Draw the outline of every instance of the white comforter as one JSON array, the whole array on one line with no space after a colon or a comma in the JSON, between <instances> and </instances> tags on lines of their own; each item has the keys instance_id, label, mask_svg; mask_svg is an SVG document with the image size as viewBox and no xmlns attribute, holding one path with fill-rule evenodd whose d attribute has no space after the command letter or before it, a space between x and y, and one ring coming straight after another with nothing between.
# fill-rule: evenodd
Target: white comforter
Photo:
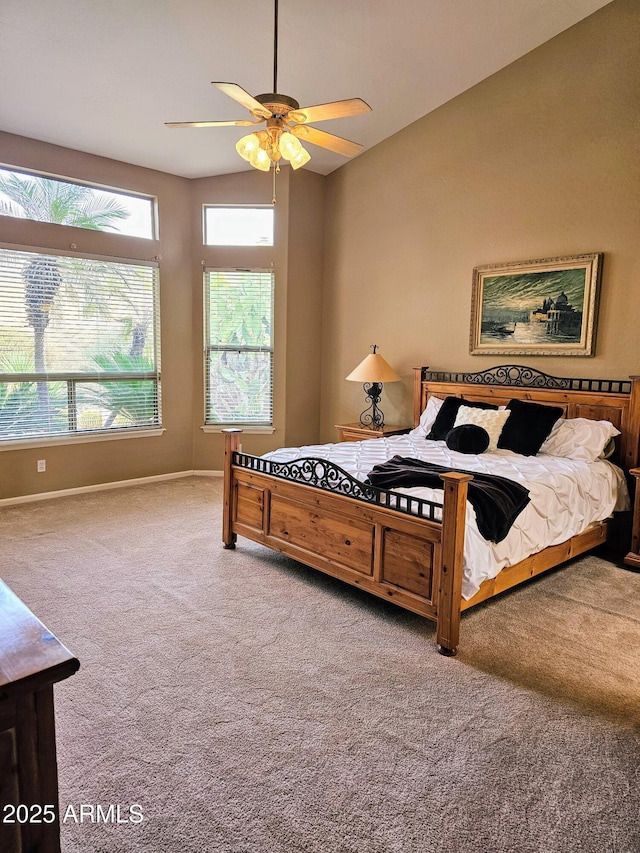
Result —
<instances>
[{"instance_id":1,"label":"white comforter","mask_svg":"<svg viewBox=\"0 0 640 853\"><path fill-rule=\"evenodd\" d=\"M518 562L548 546L558 544L583 531L592 523L607 518L612 512L629 508L629 497L623 473L619 468L605 460L589 463L541 454L528 458L504 449L475 456L449 450L444 442L427 441L422 430L418 428L408 434L368 440L280 449L264 455L268 459L285 462L306 457L314 457L329 460L360 480L364 480L372 467L396 455L411 457L448 467L494 474L519 482L530 491L530 502L518 517L506 538L498 544L486 541L478 531L474 509L468 502L464 555L463 597L468 600L475 594L484 580L496 576L501 569ZM410 488L394 490L441 502L443 491L429 488Z\"/></svg>"}]
</instances>

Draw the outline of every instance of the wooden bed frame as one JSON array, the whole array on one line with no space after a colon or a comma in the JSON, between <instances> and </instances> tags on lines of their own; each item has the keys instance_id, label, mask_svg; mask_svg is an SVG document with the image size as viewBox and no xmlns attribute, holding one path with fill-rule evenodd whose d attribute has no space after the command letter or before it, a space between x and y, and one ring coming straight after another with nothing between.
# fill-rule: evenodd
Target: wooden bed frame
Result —
<instances>
[{"instance_id":1,"label":"wooden bed frame","mask_svg":"<svg viewBox=\"0 0 640 853\"><path fill-rule=\"evenodd\" d=\"M405 498L398 508L398 494L365 486L331 463L320 460L276 463L241 453L240 430L225 430L223 541L226 548L235 548L237 535L244 536L436 622L436 639L440 653L455 656L458 644L461 612L605 542L611 535L608 521L599 522L561 544L549 547L500 572L496 577L485 581L471 600L461 598L467 482L473 477L453 472L441 475L445 486L442 503ZM450 395L502 405L515 398L563 407L566 416L610 421L621 431L613 460L627 472L638 465L640 437L640 376L623 381L553 377L528 367L507 365L476 373L442 373L416 367L414 389L414 427L431 396L442 398Z\"/></svg>"}]
</instances>

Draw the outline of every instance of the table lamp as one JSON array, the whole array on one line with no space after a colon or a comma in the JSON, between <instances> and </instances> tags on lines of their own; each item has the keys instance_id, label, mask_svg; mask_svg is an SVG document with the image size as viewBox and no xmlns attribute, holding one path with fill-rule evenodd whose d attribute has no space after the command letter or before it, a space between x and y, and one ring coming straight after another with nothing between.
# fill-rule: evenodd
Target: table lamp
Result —
<instances>
[{"instance_id":1,"label":"table lamp","mask_svg":"<svg viewBox=\"0 0 640 853\"><path fill-rule=\"evenodd\" d=\"M384 415L378 405L381 395L384 382L391 382L400 381L400 377L395 371L377 351L377 345L372 345L373 352L366 357L346 378L346 380L361 382L363 386L369 406L361 413L359 422L362 427L369 427L380 431L384 426Z\"/></svg>"}]
</instances>

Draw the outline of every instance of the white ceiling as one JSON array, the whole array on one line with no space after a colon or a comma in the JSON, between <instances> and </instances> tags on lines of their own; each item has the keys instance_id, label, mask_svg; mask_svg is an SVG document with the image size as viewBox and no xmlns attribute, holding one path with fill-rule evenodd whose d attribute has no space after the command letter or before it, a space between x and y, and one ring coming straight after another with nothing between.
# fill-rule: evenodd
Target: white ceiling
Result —
<instances>
[{"instance_id":1,"label":"white ceiling","mask_svg":"<svg viewBox=\"0 0 640 853\"><path fill-rule=\"evenodd\" d=\"M249 118L247 111L209 84L214 80L235 82L254 95L271 91L273 80L273 0L0 0L0 130L184 176L197 177L236 172L249 167L235 152L235 143L246 128L168 129L163 122ZM373 146L607 4L611 0L279 0L278 89L305 106L359 96L372 105L373 113L320 123L320 129ZM341 156L310 145L311 161L306 168L326 175L346 162Z\"/></svg>"}]
</instances>

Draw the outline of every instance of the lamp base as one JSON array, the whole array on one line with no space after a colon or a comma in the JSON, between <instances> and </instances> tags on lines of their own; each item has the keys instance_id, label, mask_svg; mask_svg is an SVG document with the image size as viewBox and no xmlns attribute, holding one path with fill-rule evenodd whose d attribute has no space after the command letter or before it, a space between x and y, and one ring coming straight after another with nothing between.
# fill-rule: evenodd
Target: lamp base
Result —
<instances>
[{"instance_id":1,"label":"lamp base","mask_svg":"<svg viewBox=\"0 0 640 853\"><path fill-rule=\"evenodd\" d=\"M383 386L382 383L365 383L363 386L367 399L371 404L361 413L359 421L360 426L380 430L384 427L384 415L378 404L380 400Z\"/></svg>"}]
</instances>

